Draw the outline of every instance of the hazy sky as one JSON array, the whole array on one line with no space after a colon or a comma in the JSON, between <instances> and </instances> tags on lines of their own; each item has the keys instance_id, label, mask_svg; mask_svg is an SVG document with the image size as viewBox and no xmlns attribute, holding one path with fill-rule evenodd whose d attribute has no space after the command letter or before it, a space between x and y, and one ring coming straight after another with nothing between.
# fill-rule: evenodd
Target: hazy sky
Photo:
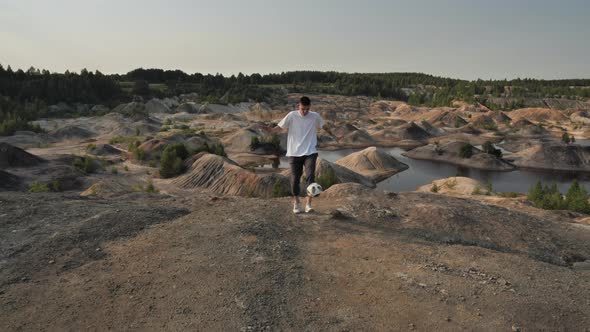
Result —
<instances>
[{"instance_id":1,"label":"hazy sky","mask_svg":"<svg viewBox=\"0 0 590 332\"><path fill-rule=\"evenodd\" d=\"M0 64L26 69L31 66L62 72L66 70L97 69L105 73L124 73L137 67L175 69L193 72L230 74L259 72L263 73L293 70L331 70L351 72L421 72L464 79L529 77L542 78L590 78L590 0L496 0L490 1L468 0L353 1L211 0L206 1L170 0L166 1L132 0L0 0Z\"/></svg>"}]
</instances>

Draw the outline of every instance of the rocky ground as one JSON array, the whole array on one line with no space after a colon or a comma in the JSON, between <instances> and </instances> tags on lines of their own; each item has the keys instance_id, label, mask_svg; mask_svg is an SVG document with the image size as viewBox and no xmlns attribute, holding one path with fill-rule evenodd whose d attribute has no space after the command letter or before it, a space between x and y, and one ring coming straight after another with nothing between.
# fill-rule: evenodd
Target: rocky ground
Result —
<instances>
[{"instance_id":1,"label":"rocky ground","mask_svg":"<svg viewBox=\"0 0 590 332\"><path fill-rule=\"evenodd\" d=\"M30 330L316 330L473 330L492 331L518 329L526 330L583 331L590 326L590 269L581 262L590 258L590 228L548 213L541 217L473 200L420 193L355 195L353 191L333 189L326 199L316 200L316 213L293 216L289 199L266 200L253 198L221 197L205 192L177 196L141 194L118 200L83 199L67 194L29 194L10 192L0 193L0 242L2 269L0 287L0 329L5 331Z\"/></svg>"}]
</instances>

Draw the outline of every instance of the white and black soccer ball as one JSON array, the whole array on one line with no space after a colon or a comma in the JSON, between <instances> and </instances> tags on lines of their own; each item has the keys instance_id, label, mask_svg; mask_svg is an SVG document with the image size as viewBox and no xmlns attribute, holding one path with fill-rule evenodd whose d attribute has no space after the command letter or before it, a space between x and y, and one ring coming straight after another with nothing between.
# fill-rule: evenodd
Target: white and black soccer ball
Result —
<instances>
[{"instance_id":1,"label":"white and black soccer ball","mask_svg":"<svg viewBox=\"0 0 590 332\"><path fill-rule=\"evenodd\" d=\"M312 183L307 187L307 191L308 195L312 197L316 197L320 195L323 190L321 186L317 183Z\"/></svg>"}]
</instances>

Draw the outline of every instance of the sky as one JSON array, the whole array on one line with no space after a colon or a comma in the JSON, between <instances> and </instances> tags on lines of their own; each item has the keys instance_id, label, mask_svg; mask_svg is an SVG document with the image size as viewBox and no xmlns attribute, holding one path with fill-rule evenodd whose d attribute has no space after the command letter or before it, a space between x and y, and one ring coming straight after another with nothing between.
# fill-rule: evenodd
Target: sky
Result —
<instances>
[{"instance_id":1,"label":"sky","mask_svg":"<svg viewBox=\"0 0 590 332\"><path fill-rule=\"evenodd\" d=\"M590 78L590 0L492 0L413 0L365 1L277 0L171 0L163 1L141 0L0 0L0 64L26 70L31 66L57 72L88 70L98 70L104 73L125 73L136 68L180 69L188 73L261 74L297 70L356 72L418 72L463 79L498 79L523 77L549 79L574 78Z\"/></svg>"}]
</instances>

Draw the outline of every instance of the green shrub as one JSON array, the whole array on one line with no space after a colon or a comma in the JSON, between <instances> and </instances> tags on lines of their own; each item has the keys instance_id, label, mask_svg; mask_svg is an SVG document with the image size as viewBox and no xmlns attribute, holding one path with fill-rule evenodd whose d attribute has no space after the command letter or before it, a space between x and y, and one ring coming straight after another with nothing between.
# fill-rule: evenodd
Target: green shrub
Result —
<instances>
[{"instance_id":1,"label":"green shrub","mask_svg":"<svg viewBox=\"0 0 590 332\"><path fill-rule=\"evenodd\" d=\"M470 158L473 154L473 147L471 144L467 143L466 143L462 145L460 149L459 156L462 158Z\"/></svg>"},{"instance_id":2,"label":"green shrub","mask_svg":"<svg viewBox=\"0 0 590 332\"><path fill-rule=\"evenodd\" d=\"M93 158L88 156L83 156L85 157L76 157L73 162L73 166L78 169L86 173L91 174L89 173L94 173L97 171L97 167Z\"/></svg>"},{"instance_id":3,"label":"green shrub","mask_svg":"<svg viewBox=\"0 0 590 332\"><path fill-rule=\"evenodd\" d=\"M137 147L133 149L133 158L136 160L140 161L144 160L145 156L145 151L141 148Z\"/></svg>"},{"instance_id":4,"label":"green shrub","mask_svg":"<svg viewBox=\"0 0 590 332\"><path fill-rule=\"evenodd\" d=\"M47 184L39 182L40 181L35 181L29 185L29 192L34 193L47 192L51 191L50 190Z\"/></svg>"},{"instance_id":5,"label":"green shrub","mask_svg":"<svg viewBox=\"0 0 590 332\"><path fill-rule=\"evenodd\" d=\"M125 171L129 171L129 169L127 165L125 165L124 168Z\"/></svg>"},{"instance_id":6,"label":"green shrub","mask_svg":"<svg viewBox=\"0 0 590 332\"><path fill-rule=\"evenodd\" d=\"M439 189L437 185L435 184L437 183L434 183L431 188L430 191L434 193L438 193L439 191Z\"/></svg>"},{"instance_id":7,"label":"green shrub","mask_svg":"<svg viewBox=\"0 0 590 332\"><path fill-rule=\"evenodd\" d=\"M471 194L472 195L480 195L482 194L481 187L478 185L476 185L473 190Z\"/></svg>"},{"instance_id":8,"label":"green shrub","mask_svg":"<svg viewBox=\"0 0 590 332\"><path fill-rule=\"evenodd\" d=\"M500 149L496 149L494 145L490 141L486 141L482 146L482 149L485 153L493 155L497 157L498 158L502 158L502 152Z\"/></svg>"},{"instance_id":9,"label":"green shrub","mask_svg":"<svg viewBox=\"0 0 590 332\"><path fill-rule=\"evenodd\" d=\"M498 193L498 196L506 198L515 198L519 196L521 194L514 192L502 192Z\"/></svg>"},{"instance_id":10,"label":"green shrub","mask_svg":"<svg viewBox=\"0 0 590 332\"><path fill-rule=\"evenodd\" d=\"M117 168L113 166L111 169L111 173L114 174L118 174L118 170Z\"/></svg>"},{"instance_id":11,"label":"green shrub","mask_svg":"<svg viewBox=\"0 0 590 332\"><path fill-rule=\"evenodd\" d=\"M324 173L319 176L316 177L316 183L317 183L321 186L324 191L333 185L339 183L338 179L336 176L334 171L330 168L328 168Z\"/></svg>"},{"instance_id":12,"label":"green shrub","mask_svg":"<svg viewBox=\"0 0 590 332\"><path fill-rule=\"evenodd\" d=\"M288 196L290 195L290 191L287 185L281 181L277 181L274 183L272 193L272 197L281 197Z\"/></svg>"},{"instance_id":13,"label":"green shrub","mask_svg":"<svg viewBox=\"0 0 590 332\"><path fill-rule=\"evenodd\" d=\"M218 155L223 157L227 157L227 155L222 144L214 144L210 146L206 141L203 145L193 150L190 154L193 155L202 152L206 152Z\"/></svg>"},{"instance_id":14,"label":"green shrub","mask_svg":"<svg viewBox=\"0 0 590 332\"><path fill-rule=\"evenodd\" d=\"M86 146L86 152L87 150L89 152L94 150L98 147L95 144L91 143Z\"/></svg>"},{"instance_id":15,"label":"green shrub","mask_svg":"<svg viewBox=\"0 0 590 332\"><path fill-rule=\"evenodd\" d=\"M157 193L160 191L153 185L152 181L149 181L145 189L145 192L148 193L152 194L153 193Z\"/></svg>"},{"instance_id":16,"label":"green shrub","mask_svg":"<svg viewBox=\"0 0 590 332\"><path fill-rule=\"evenodd\" d=\"M159 173L162 178L170 178L178 175L182 173L184 169L183 164L183 160L178 156L175 147L172 145L168 145L164 151L160 163L160 168Z\"/></svg>"},{"instance_id":17,"label":"green shrub","mask_svg":"<svg viewBox=\"0 0 590 332\"><path fill-rule=\"evenodd\" d=\"M61 191L61 187L60 183L58 179L54 179L52 182L51 187L52 190L56 192L57 192Z\"/></svg>"}]
</instances>

